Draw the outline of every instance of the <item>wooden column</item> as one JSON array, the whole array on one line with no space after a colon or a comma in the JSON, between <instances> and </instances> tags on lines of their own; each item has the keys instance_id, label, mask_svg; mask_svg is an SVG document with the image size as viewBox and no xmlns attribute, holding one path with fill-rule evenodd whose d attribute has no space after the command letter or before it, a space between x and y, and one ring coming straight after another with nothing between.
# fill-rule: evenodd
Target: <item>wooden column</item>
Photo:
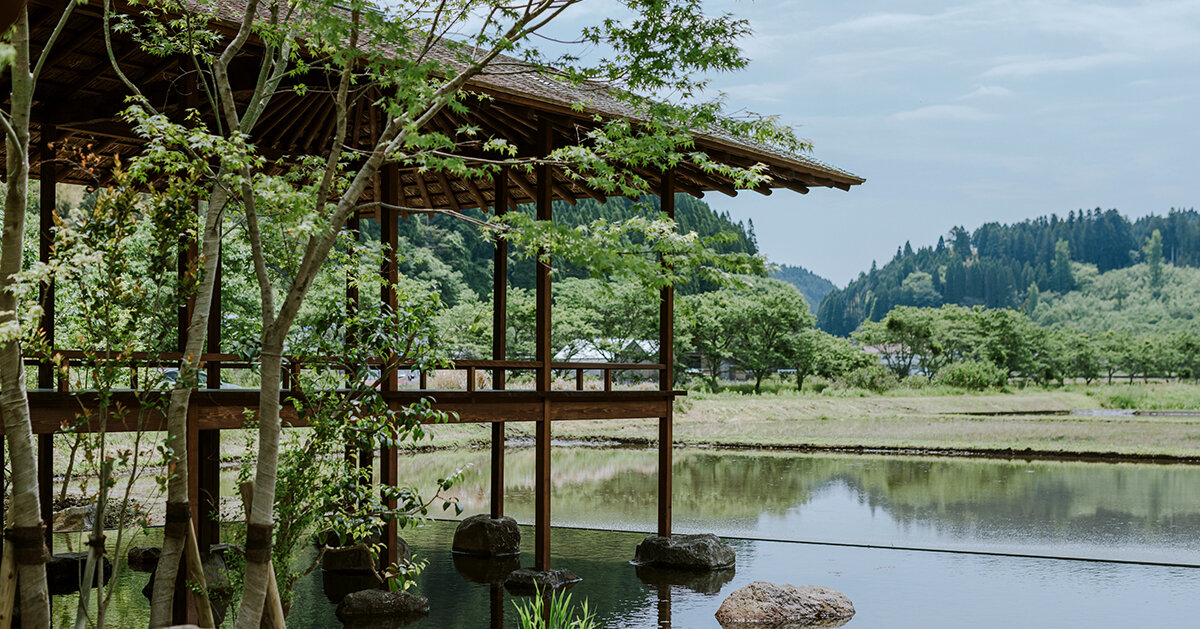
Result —
<instances>
[{"instance_id":1,"label":"wooden column","mask_svg":"<svg viewBox=\"0 0 1200 629\"><path fill-rule=\"evenodd\" d=\"M43 122L39 145L40 161L39 260L43 263L49 263L53 238L53 214L56 207L56 182L57 170L55 162L55 152L52 145L56 137L56 127L52 124ZM44 306L40 326L43 331L47 345L52 349L55 342L55 287L53 281L41 285L39 292L39 301ZM38 364L38 389L54 389L54 366L47 360Z\"/></svg>"},{"instance_id":2,"label":"wooden column","mask_svg":"<svg viewBox=\"0 0 1200 629\"><path fill-rule=\"evenodd\" d=\"M52 504L53 482L53 434L38 434L37 439L37 472L39 491L39 505L43 521L46 525L46 545L53 553L53 513Z\"/></svg>"},{"instance_id":3,"label":"wooden column","mask_svg":"<svg viewBox=\"0 0 1200 629\"><path fill-rule=\"evenodd\" d=\"M537 421L535 439L536 462L535 473L535 570L546 570L550 569L551 481L551 432L549 392L551 388L551 270L547 260L539 259L536 264L536 360L540 365L537 372L536 389L542 394L543 412L541 420ZM536 211L538 220L552 221L552 190L551 185L552 169L548 164L536 166ZM538 148L540 157L549 154L552 149L552 132L548 121L543 116L540 120Z\"/></svg>"},{"instance_id":4,"label":"wooden column","mask_svg":"<svg viewBox=\"0 0 1200 629\"><path fill-rule=\"evenodd\" d=\"M671 536L672 512L673 414L672 405L668 405L665 415L659 418L658 497L658 536ZM659 377L660 391L669 392L673 390L674 359L673 351L674 297L673 285L661 288L660 301L659 347L659 362L664 365ZM675 219L674 185L675 170L668 170L663 173L660 186L660 209L671 219Z\"/></svg>"},{"instance_id":5,"label":"wooden column","mask_svg":"<svg viewBox=\"0 0 1200 629\"><path fill-rule=\"evenodd\" d=\"M39 147L40 167L39 260L44 263L49 262L52 242L53 215L56 205L56 181L57 169L54 161L55 155L52 145L56 135L55 125L43 122ZM37 436L39 504L43 520L46 524L46 545L53 553L53 434L42 434ZM55 309L55 288L53 282L41 284L39 297L44 309L40 324L48 347L54 347ZM48 360L38 363L38 389L54 389L54 367Z\"/></svg>"},{"instance_id":6,"label":"wooden column","mask_svg":"<svg viewBox=\"0 0 1200 629\"><path fill-rule=\"evenodd\" d=\"M208 552L210 546L220 542L219 498L220 494L219 474L220 470L220 430L198 430L196 435L198 456L196 472L198 489L197 536L198 545L201 552ZM222 302L223 267L223 250L218 255L206 340L206 351L211 354L219 354L221 350L223 307ZM207 389L221 389L221 365L219 361L206 362Z\"/></svg>"},{"instance_id":7,"label":"wooden column","mask_svg":"<svg viewBox=\"0 0 1200 629\"><path fill-rule=\"evenodd\" d=\"M493 332L492 359L503 361L507 356L507 301L508 245L505 239L497 237L494 242L493 305ZM499 519L504 513L505 423L495 421L491 426L491 488L490 517ZM509 185L508 170L505 166L494 177L494 210L497 217L507 214L509 200ZM492 371L492 389L504 390L506 386L506 372L502 367Z\"/></svg>"},{"instance_id":8,"label":"wooden column","mask_svg":"<svg viewBox=\"0 0 1200 629\"><path fill-rule=\"evenodd\" d=\"M388 207L380 206L379 217L382 241L385 251L382 271L385 283L381 291L382 306L389 312L394 312L397 306L397 297L394 286L398 279L398 260L397 256L398 236L398 214ZM393 447L380 447L380 483L386 487L398 486L398 450ZM400 184L398 168L394 165L387 165L381 174L381 195L384 203L399 205ZM399 557L397 521L389 518L384 525L384 538L385 550L382 563L389 565L398 562ZM383 375L382 390L386 392L397 390L397 369L388 369ZM387 500L386 505L390 510L396 507L396 500Z\"/></svg>"}]
</instances>

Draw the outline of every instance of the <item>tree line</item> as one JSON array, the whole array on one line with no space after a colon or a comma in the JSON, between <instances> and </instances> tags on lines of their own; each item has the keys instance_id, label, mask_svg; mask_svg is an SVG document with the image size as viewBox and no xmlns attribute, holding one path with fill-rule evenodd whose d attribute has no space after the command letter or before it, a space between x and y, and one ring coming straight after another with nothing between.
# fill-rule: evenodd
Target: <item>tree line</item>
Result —
<instances>
[{"instance_id":1,"label":"tree line","mask_svg":"<svg viewBox=\"0 0 1200 629\"><path fill-rule=\"evenodd\" d=\"M874 262L869 272L863 273L845 288L831 292L817 309L817 326L840 336L852 333L864 320L879 321L896 306L980 305L995 308L1021 308L1031 289L1064 293L1076 288L1072 275L1072 263L1091 264L1101 273L1128 267L1146 260L1143 248L1156 230L1161 238L1159 253L1161 261L1179 266L1200 265L1200 214L1193 210L1172 210L1164 216L1151 215L1131 221L1115 210L1097 209L1070 213L1064 218L1052 215L1010 225L988 223L971 232L956 226L934 246L915 249L908 242L899 248L891 261L879 268Z\"/></svg>"}]
</instances>

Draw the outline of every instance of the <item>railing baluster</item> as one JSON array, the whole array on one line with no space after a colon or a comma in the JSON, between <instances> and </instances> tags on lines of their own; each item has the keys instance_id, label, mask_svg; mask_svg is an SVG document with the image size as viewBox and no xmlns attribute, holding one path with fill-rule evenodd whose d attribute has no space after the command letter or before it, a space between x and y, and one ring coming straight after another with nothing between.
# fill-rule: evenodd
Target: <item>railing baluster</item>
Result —
<instances>
[{"instance_id":1,"label":"railing baluster","mask_svg":"<svg viewBox=\"0 0 1200 629\"><path fill-rule=\"evenodd\" d=\"M576 368L576 391L584 391L584 368Z\"/></svg>"},{"instance_id":2,"label":"railing baluster","mask_svg":"<svg viewBox=\"0 0 1200 629\"><path fill-rule=\"evenodd\" d=\"M606 392L610 392L613 390L612 373L612 369L608 368L603 369L604 383L604 389Z\"/></svg>"},{"instance_id":3,"label":"railing baluster","mask_svg":"<svg viewBox=\"0 0 1200 629\"><path fill-rule=\"evenodd\" d=\"M474 392L476 389L476 384L475 380L476 376L476 368L473 366L468 366L466 370L467 379L466 388L468 392Z\"/></svg>"}]
</instances>

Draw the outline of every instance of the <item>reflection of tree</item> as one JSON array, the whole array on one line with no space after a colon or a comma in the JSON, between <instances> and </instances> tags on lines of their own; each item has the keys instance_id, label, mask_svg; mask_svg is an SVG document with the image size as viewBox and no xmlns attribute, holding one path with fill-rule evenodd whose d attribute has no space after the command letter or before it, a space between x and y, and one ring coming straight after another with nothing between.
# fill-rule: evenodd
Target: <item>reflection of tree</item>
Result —
<instances>
[{"instance_id":1,"label":"reflection of tree","mask_svg":"<svg viewBox=\"0 0 1200 629\"><path fill-rule=\"evenodd\" d=\"M706 519L755 518L763 514L783 514L810 501L816 492L839 485L847 488L862 504L884 511L901 524L925 524L949 531L983 526L996 532L1033 528L1061 535L1114 535L1135 526L1141 534L1162 532L1166 520L1177 530L1200 529L1200 470L1192 467L1062 462L1018 462L976 459L818 455L771 452L698 451L685 449L676 451L674 509L678 517L689 515ZM560 448L554 450L553 471L555 490L553 507L556 521L627 521L631 524L653 518L656 496L656 453L651 449ZM429 482L468 460L473 465L458 494L469 512L486 509L488 498L487 452L477 450L465 458L461 452L438 452L416 455L406 462L413 482ZM517 515L532 496L534 463L532 450L510 450L506 465L511 507Z\"/></svg>"}]
</instances>

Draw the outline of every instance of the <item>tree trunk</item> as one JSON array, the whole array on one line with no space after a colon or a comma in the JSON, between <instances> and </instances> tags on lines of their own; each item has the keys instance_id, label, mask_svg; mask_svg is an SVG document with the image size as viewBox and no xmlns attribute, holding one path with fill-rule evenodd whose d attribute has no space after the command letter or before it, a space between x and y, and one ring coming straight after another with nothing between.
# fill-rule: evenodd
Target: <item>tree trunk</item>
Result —
<instances>
[{"instance_id":1,"label":"tree trunk","mask_svg":"<svg viewBox=\"0 0 1200 629\"><path fill-rule=\"evenodd\" d=\"M246 562L244 586L236 623L236 629L259 629L269 581L271 539L280 435L280 389L283 334L263 334L270 339L264 346L261 353L261 384L259 406L259 443L253 499L247 525Z\"/></svg>"},{"instance_id":2,"label":"tree trunk","mask_svg":"<svg viewBox=\"0 0 1200 629\"><path fill-rule=\"evenodd\" d=\"M151 604L150 628L172 626L174 590L187 533L186 528L193 526L189 510L187 450L187 417L191 391L200 363L214 289L217 263L220 251L220 226L227 195L223 186L216 183L211 194L203 232L201 252L202 272L188 329L184 355L176 382L176 388L172 390L167 415L167 427L170 456L168 463L169 483L166 503L167 523L164 532L162 552L158 563Z\"/></svg>"},{"instance_id":3,"label":"tree trunk","mask_svg":"<svg viewBox=\"0 0 1200 629\"><path fill-rule=\"evenodd\" d=\"M761 394L761 383L765 376L766 372L765 371L760 371L755 374L755 394Z\"/></svg>"},{"instance_id":4,"label":"tree trunk","mask_svg":"<svg viewBox=\"0 0 1200 629\"><path fill-rule=\"evenodd\" d=\"M6 142L7 182L2 237L0 241L0 326L7 330L0 344L0 406L9 447L12 476L12 526L17 535L15 540L23 627L27 629L50 627L49 602L44 561L47 553L42 539L37 470L20 341L17 296L12 290L14 277L22 267L29 167L28 159L30 108L32 101L32 77L30 73L27 14L22 11L13 31L13 43L16 54L11 70L12 78L10 130Z\"/></svg>"},{"instance_id":5,"label":"tree trunk","mask_svg":"<svg viewBox=\"0 0 1200 629\"><path fill-rule=\"evenodd\" d=\"M797 368L797 391L802 393L803 384L805 377L805 373L801 370Z\"/></svg>"}]
</instances>

